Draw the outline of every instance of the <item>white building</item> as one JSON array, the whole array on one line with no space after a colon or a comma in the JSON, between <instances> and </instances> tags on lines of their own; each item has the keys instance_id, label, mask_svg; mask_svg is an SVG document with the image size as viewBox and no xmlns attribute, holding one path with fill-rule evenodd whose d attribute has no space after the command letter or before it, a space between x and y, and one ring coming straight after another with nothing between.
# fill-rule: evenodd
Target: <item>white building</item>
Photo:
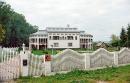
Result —
<instances>
[{"instance_id":1,"label":"white building","mask_svg":"<svg viewBox=\"0 0 130 83\"><path fill-rule=\"evenodd\" d=\"M64 48L85 48L92 49L93 36L89 34L86 34L85 31L81 31L76 28L68 28L52 27L48 27L44 30L40 30L37 32L30 35L29 40L29 46L30 50L33 48L42 49L53 48L57 49Z\"/></svg>"}]
</instances>

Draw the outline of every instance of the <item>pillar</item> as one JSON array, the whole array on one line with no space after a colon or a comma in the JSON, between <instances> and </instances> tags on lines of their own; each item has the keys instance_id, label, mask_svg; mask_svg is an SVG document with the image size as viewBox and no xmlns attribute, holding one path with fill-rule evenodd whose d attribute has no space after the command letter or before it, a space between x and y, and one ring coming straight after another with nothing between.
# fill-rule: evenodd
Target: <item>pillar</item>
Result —
<instances>
[{"instance_id":1,"label":"pillar","mask_svg":"<svg viewBox=\"0 0 130 83\"><path fill-rule=\"evenodd\" d=\"M24 43L22 47L23 49L20 53L21 66L21 76L28 76L28 72L29 64L28 54L25 50L25 45Z\"/></svg>"},{"instance_id":2,"label":"pillar","mask_svg":"<svg viewBox=\"0 0 130 83\"><path fill-rule=\"evenodd\" d=\"M37 38L37 49L39 49L39 38Z\"/></svg>"},{"instance_id":3,"label":"pillar","mask_svg":"<svg viewBox=\"0 0 130 83\"><path fill-rule=\"evenodd\" d=\"M86 53L85 58L85 69L89 69L90 67L90 55Z\"/></svg>"},{"instance_id":4,"label":"pillar","mask_svg":"<svg viewBox=\"0 0 130 83\"><path fill-rule=\"evenodd\" d=\"M114 65L117 66L118 66L118 52L114 52Z\"/></svg>"}]
</instances>

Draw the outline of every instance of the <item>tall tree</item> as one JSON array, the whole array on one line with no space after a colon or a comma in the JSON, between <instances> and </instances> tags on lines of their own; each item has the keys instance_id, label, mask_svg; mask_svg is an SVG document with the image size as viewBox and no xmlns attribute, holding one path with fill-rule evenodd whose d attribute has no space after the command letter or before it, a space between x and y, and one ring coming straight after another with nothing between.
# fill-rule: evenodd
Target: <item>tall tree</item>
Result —
<instances>
[{"instance_id":1,"label":"tall tree","mask_svg":"<svg viewBox=\"0 0 130 83\"><path fill-rule=\"evenodd\" d=\"M28 45L29 41L28 42L29 35L37 31L37 27L33 26L27 22L24 16L23 15L16 12L12 9L10 5L5 3L5 2L0 1L0 24L1 24L5 27L1 29L4 30L5 30L5 37L2 43L3 46L8 47L6 46L10 47L9 46L11 47L14 46L12 47L21 46L23 42L24 43L27 45Z\"/></svg>"},{"instance_id":2,"label":"tall tree","mask_svg":"<svg viewBox=\"0 0 130 83\"><path fill-rule=\"evenodd\" d=\"M120 35L120 41L121 39L120 45L122 46L126 46L127 38L127 33L125 29L125 28L122 27Z\"/></svg>"},{"instance_id":3,"label":"tall tree","mask_svg":"<svg viewBox=\"0 0 130 83\"><path fill-rule=\"evenodd\" d=\"M128 24L127 28L127 32L128 38L127 36L128 39L127 46L130 47L130 24Z\"/></svg>"}]
</instances>

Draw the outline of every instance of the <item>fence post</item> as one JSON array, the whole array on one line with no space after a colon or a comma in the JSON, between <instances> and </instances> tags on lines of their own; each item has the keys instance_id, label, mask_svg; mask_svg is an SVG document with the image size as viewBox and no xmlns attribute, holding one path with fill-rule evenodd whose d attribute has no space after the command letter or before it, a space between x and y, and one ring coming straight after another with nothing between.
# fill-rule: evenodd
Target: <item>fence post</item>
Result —
<instances>
[{"instance_id":1,"label":"fence post","mask_svg":"<svg viewBox=\"0 0 130 83\"><path fill-rule=\"evenodd\" d=\"M90 67L90 54L87 53L85 56L85 69L89 69Z\"/></svg>"},{"instance_id":2,"label":"fence post","mask_svg":"<svg viewBox=\"0 0 130 83\"><path fill-rule=\"evenodd\" d=\"M114 65L117 66L118 66L118 52L114 52Z\"/></svg>"},{"instance_id":3,"label":"fence post","mask_svg":"<svg viewBox=\"0 0 130 83\"><path fill-rule=\"evenodd\" d=\"M20 55L21 65L21 75L24 76L28 76L29 63L28 59L29 61L28 56L29 52L28 54L26 50L25 52L25 45L24 43L22 47L23 49L24 50L20 51Z\"/></svg>"}]
</instances>

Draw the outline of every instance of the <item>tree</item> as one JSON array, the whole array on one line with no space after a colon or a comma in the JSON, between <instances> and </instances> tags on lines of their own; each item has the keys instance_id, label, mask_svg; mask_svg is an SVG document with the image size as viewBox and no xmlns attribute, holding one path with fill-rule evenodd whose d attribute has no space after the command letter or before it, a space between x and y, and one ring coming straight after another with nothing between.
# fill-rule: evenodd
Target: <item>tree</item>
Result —
<instances>
[{"instance_id":1,"label":"tree","mask_svg":"<svg viewBox=\"0 0 130 83\"><path fill-rule=\"evenodd\" d=\"M121 39L120 44L123 48L123 46L126 46L127 38L127 33L124 27L123 29L122 27L120 35L120 41Z\"/></svg>"},{"instance_id":2,"label":"tree","mask_svg":"<svg viewBox=\"0 0 130 83\"><path fill-rule=\"evenodd\" d=\"M127 32L128 38L127 36L128 39L127 46L130 47L130 24L128 24L127 28Z\"/></svg>"},{"instance_id":3,"label":"tree","mask_svg":"<svg viewBox=\"0 0 130 83\"><path fill-rule=\"evenodd\" d=\"M111 45L115 47L120 46L120 41L119 37L114 34L112 34L111 37Z\"/></svg>"},{"instance_id":4,"label":"tree","mask_svg":"<svg viewBox=\"0 0 130 83\"><path fill-rule=\"evenodd\" d=\"M29 43L28 39L29 41L29 35L37 31L39 29L35 26L32 26L32 25L28 23L23 15L16 12L12 9L10 5L5 3L5 2L0 1L0 24L5 27L2 27L1 31L3 31L3 30L7 32L4 32L5 35L3 36L6 38L2 38L2 45L6 47L12 47L21 46L23 42L24 43L26 44L27 47ZM3 33L2 34L0 35L3 35Z\"/></svg>"},{"instance_id":5,"label":"tree","mask_svg":"<svg viewBox=\"0 0 130 83\"><path fill-rule=\"evenodd\" d=\"M0 23L0 43L4 40L5 36L5 30L4 30L2 25Z\"/></svg>"}]
</instances>

